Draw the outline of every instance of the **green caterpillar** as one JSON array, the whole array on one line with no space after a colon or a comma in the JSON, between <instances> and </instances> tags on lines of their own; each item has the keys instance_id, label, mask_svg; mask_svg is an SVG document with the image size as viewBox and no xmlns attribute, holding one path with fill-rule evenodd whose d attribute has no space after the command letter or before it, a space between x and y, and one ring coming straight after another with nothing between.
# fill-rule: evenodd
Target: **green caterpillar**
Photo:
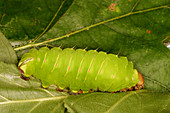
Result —
<instances>
[{"instance_id":1,"label":"green caterpillar","mask_svg":"<svg viewBox=\"0 0 170 113\"><path fill-rule=\"evenodd\" d=\"M99 52L92 50L87 51L82 49L75 50L71 48L67 48L63 50L61 48L57 47L50 49L46 47L42 47L42 48L38 50L34 48L27 53L23 55L19 63L18 67L24 77L30 77L32 74L36 78L41 80L42 84L42 87L46 88L53 84L57 85L61 89L69 88L71 92L77 92L81 91L83 92L87 92L90 90L98 91L97 90L110 92L114 92L119 91L122 89L129 89L135 87L139 89L143 88L143 79L141 82L139 74L136 69L133 69L133 65L131 61L128 62L127 57L120 57L120 58L116 55L112 54L108 54L104 52Z\"/></svg>"}]
</instances>

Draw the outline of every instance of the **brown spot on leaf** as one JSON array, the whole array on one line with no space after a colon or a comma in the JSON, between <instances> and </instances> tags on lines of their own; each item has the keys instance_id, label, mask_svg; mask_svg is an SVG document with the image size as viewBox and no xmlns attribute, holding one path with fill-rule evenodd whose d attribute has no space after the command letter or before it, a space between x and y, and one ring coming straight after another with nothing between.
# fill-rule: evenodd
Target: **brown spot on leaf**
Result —
<instances>
[{"instance_id":1,"label":"brown spot on leaf","mask_svg":"<svg viewBox=\"0 0 170 113\"><path fill-rule=\"evenodd\" d=\"M46 61L46 59L44 59L43 63L47 62Z\"/></svg>"},{"instance_id":2,"label":"brown spot on leaf","mask_svg":"<svg viewBox=\"0 0 170 113\"><path fill-rule=\"evenodd\" d=\"M70 70L70 66L69 65L68 70Z\"/></svg>"},{"instance_id":3,"label":"brown spot on leaf","mask_svg":"<svg viewBox=\"0 0 170 113\"><path fill-rule=\"evenodd\" d=\"M99 75L101 72L101 70L99 70Z\"/></svg>"},{"instance_id":4,"label":"brown spot on leaf","mask_svg":"<svg viewBox=\"0 0 170 113\"><path fill-rule=\"evenodd\" d=\"M79 72L81 72L81 68L79 68Z\"/></svg>"},{"instance_id":5,"label":"brown spot on leaf","mask_svg":"<svg viewBox=\"0 0 170 113\"><path fill-rule=\"evenodd\" d=\"M147 30L147 33L150 34L152 32L149 30Z\"/></svg>"},{"instance_id":6,"label":"brown spot on leaf","mask_svg":"<svg viewBox=\"0 0 170 113\"><path fill-rule=\"evenodd\" d=\"M115 6L118 5L116 3L112 3L108 8L111 10L109 11L114 11L115 10Z\"/></svg>"}]
</instances>

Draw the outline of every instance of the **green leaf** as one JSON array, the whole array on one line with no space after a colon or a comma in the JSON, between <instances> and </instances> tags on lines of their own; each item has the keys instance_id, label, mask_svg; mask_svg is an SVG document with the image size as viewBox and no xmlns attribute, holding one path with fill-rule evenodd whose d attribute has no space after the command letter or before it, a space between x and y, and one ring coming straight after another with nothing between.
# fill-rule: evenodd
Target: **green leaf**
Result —
<instances>
[{"instance_id":1,"label":"green leaf","mask_svg":"<svg viewBox=\"0 0 170 113\"><path fill-rule=\"evenodd\" d=\"M13 0L1 0L0 3L0 29L5 35L8 39L16 40L20 39L25 40L31 39L36 37L41 34L40 33L44 31L45 27L48 26L48 28L47 30L52 27L67 10L70 5L71 5L72 1L73 0L65 0L67 1L59 0ZM54 19L54 21L50 21L52 20L53 17ZM60 9L60 5L62 4L62 6Z\"/></svg>"},{"instance_id":2,"label":"green leaf","mask_svg":"<svg viewBox=\"0 0 170 113\"><path fill-rule=\"evenodd\" d=\"M19 76L20 74L16 66L17 65L10 64L6 64L2 62L0 62L0 107L1 113L11 113L9 112L16 113L35 112L35 113L40 112L50 112L59 113L57 112L64 113L64 112L65 109L63 105L63 99L64 99L68 96L53 90L48 90L41 88L40 87L40 82L36 80L30 80L30 82L25 81L20 78Z\"/></svg>"},{"instance_id":3,"label":"green leaf","mask_svg":"<svg viewBox=\"0 0 170 113\"><path fill-rule=\"evenodd\" d=\"M63 46L67 47L71 47L75 46L83 48L87 47L95 49L98 48L105 50L110 51L116 48L124 47L121 43L125 44L132 41L136 42L147 41L147 42L153 40L158 39L159 43L163 39L164 39L169 30L168 31L169 26L168 15L169 10L168 6L169 0L163 0L165 1L158 0L154 1L150 0L141 0L125 1L119 0L121 1L116 1L110 0L112 1L94 0L93 1L87 0L80 0L82 1L75 0L72 5L64 15L59 22L57 22L53 28L41 38L47 39L48 38L63 38L62 42ZM60 45L61 42L54 43ZM110 8L111 7L115 10L111 10ZM83 10L86 9L86 11Z\"/></svg>"},{"instance_id":4,"label":"green leaf","mask_svg":"<svg viewBox=\"0 0 170 113\"><path fill-rule=\"evenodd\" d=\"M61 93L57 93L53 87L47 90L40 88L40 81L32 78L29 82L21 80L18 76L12 75L16 72L7 73L11 68L2 64L3 70L10 69L6 71L0 70L0 73L3 72L2 77L0 75L0 94L1 100L0 105L0 109L3 108L4 112L11 112L17 110L22 110L19 112L29 112L32 108L34 113L38 111L45 112L47 110L51 111L57 109L57 112L64 112L63 102L69 112L114 112L141 112L145 113L150 112L157 112L166 113L170 112L170 107L169 103L170 97L169 90L170 92L170 70L170 51L163 45L162 41L169 36L170 23L169 18L169 0L108 0L65 0L66 5L62 5L63 1L50 0L45 2L37 0L31 1L16 0L10 1L4 1L6 0L0 2L0 9L1 23L0 28L7 38L25 40L31 39L36 36L35 42L38 40L38 43L33 43L21 47L15 48L16 51L36 46L41 46L48 43L54 46L61 46L65 48L69 47L80 48L96 49L116 54L120 56L127 56L129 60L133 62L136 69L144 75L145 86L145 90L136 91L124 93L117 93L113 94L105 93L96 93L84 94L76 96L66 96ZM7 101L7 99L14 104L1 104ZM47 98L48 101L44 101L39 105L40 100L43 100ZM17 101L21 102L27 102L25 103L14 103ZM54 108L54 104L60 107ZM27 104L28 101L31 101L31 104ZM49 105L53 107L46 107ZM54 11L50 11L51 8ZM163 93L157 93L161 91Z\"/></svg>"},{"instance_id":5,"label":"green leaf","mask_svg":"<svg viewBox=\"0 0 170 113\"><path fill-rule=\"evenodd\" d=\"M81 113L79 112L88 113L132 113L159 113L166 113L170 112L170 102L169 104L170 98L170 93L166 94L167 93L154 93L149 91L143 90L139 90L141 91L135 91L124 93L117 93L113 94L103 93L93 93L84 95L72 96L71 96L64 100L65 104L65 107L72 113Z\"/></svg>"},{"instance_id":6,"label":"green leaf","mask_svg":"<svg viewBox=\"0 0 170 113\"><path fill-rule=\"evenodd\" d=\"M119 54L121 56L127 56L129 60L133 61L135 68L144 76L145 80L145 88L156 91L169 92L170 90L170 70L169 72L170 66L170 51L164 46L162 42L165 38L169 32L170 25L169 16L169 0L157 0L153 2L153 0L137 0L125 1L121 0L117 1L112 0L110 1L96 0L90 1L92 0L75 0L64 15L42 38L40 43L30 44L16 49L14 50L18 50L34 46L37 46L52 42L53 46L61 46L64 48L68 47L81 48L96 49L108 52L109 53Z\"/></svg>"},{"instance_id":7,"label":"green leaf","mask_svg":"<svg viewBox=\"0 0 170 113\"><path fill-rule=\"evenodd\" d=\"M16 54L8 40L6 39L4 35L0 32L0 61L2 61L6 63L12 63L16 64L17 62L17 58Z\"/></svg>"}]
</instances>

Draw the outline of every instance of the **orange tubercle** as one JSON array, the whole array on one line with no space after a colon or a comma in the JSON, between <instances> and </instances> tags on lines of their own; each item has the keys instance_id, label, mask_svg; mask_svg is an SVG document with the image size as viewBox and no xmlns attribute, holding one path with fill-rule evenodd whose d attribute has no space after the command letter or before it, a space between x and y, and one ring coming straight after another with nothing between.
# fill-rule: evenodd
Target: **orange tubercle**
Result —
<instances>
[{"instance_id":1,"label":"orange tubercle","mask_svg":"<svg viewBox=\"0 0 170 113\"><path fill-rule=\"evenodd\" d=\"M138 81L137 85L140 86L144 84L144 79L141 73L139 72L138 71L139 83Z\"/></svg>"},{"instance_id":2,"label":"orange tubercle","mask_svg":"<svg viewBox=\"0 0 170 113\"><path fill-rule=\"evenodd\" d=\"M138 71L139 82L136 84L135 89L136 90L143 89L144 87L144 79L141 73L139 72Z\"/></svg>"}]
</instances>

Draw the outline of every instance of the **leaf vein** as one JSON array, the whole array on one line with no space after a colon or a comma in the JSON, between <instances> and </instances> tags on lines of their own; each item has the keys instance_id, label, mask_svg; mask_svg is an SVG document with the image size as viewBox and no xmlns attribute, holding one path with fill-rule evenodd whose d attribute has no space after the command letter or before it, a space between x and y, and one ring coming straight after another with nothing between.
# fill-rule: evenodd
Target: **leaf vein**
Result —
<instances>
[{"instance_id":1,"label":"leaf vein","mask_svg":"<svg viewBox=\"0 0 170 113\"><path fill-rule=\"evenodd\" d=\"M64 102L59 103L55 108L54 106L54 108L51 112L51 113L55 113L58 107L59 108L62 104L63 106Z\"/></svg>"},{"instance_id":2,"label":"leaf vein","mask_svg":"<svg viewBox=\"0 0 170 113\"><path fill-rule=\"evenodd\" d=\"M132 13L137 6L141 0L138 0L135 4L131 10Z\"/></svg>"},{"instance_id":3,"label":"leaf vein","mask_svg":"<svg viewBox=\"0 0 170 113\"><path fill-rule=\"evenodd\" d=\"M113 109L124 100L129 97L137 93L141 92L145 92L147 90L141 90L137 92L133 91L135 92L131 92L121 98L116 102L114 102L116 103L112 105L105 113L108 113Z\"/></svg>"},{"instance_id":4,"label":"leaf vein","mask_svg":"<svg viewBox=\"0 0 170 113\"><path fill-rule=\"evenodd\" d=\"M41 101L39 102L34 106L33 107L33 108L29 109L31 110L27 112L30 113L36 109L41 103L43 101Z\"/></svg>"},{"instance_id":5,"label":"leaf vein","mask_svg":"<svg viewBox=\"0 0 170 113\"><path fill-rule=\"evenodd\" d=\"M170 88L167 86L163 84L162 83L152 79L148 77L143 75L145 78L146 79L147 79L163 87L169 91L170 91Z\"/></svg>"},{"instance_id":6,"label":"leaf vein","mask_svg":"<svg viewBox=\"0 0 170 113\"><path fill-rule=\"evenodd\" d=\"M7 78L1 75L0 76L0 77L5 79L13 83L14 84L15 84L20 87L25 88L23 86L15 82L14 81Z\"/></svg>"},{"instance_id":7,"label":"leaf vein","mask_svg":"<svg viewBox=\"0 0 170 113\"><path fill-rule=\"evenodd\" d=\"M158 111L157 113L158 113L164 110L164 108L165 110L168 105L170 100L170 97L167 102L163 107L163 108Z\"/></svg>"},{"instance_id":8,"label":"leaf vein","mask_svg":"<svg viewBox=\"0 0 170 113\"><path fill-rule=\"evenodd\" d=\"M1 95L0 96L1 98L7 101L11 101L9 100L5 97Z\"/></svg>"},{"instance_id":9,"label":"leaf vein","mask_svg":"<svg viewBox=\"0 0 170 113\"><path fill-rule=\"evenodd\" d=\"M44 34L49 28L53 22L55 18L56 18L62 7L65 1L66 0L63 0L60 6L59 7L59 8L55 14L54 15L52 19L45 29L44 30L33 42L34 43L39 39L40 39L43 34L44 36ZM59 21L58 19L57 23Z\"/></svg>"},{"instance_id":10,"label":"leaf vein","mask_svg":"<svg viewBox=\"0 0 170 113\"><path fill-rule=\"evenodd\" d=\"M2 102L0 102L0 105L9 104L13 104L22 103L35 102L45 101L56 100L63 99L67 97L68 96L60 96L56 97L52 97L44 98L35 99L21 100L17 100Z\"/></svg>"},{"instance_id":11,"label":"leaf vein","mask_svg":"<svg viewBox=\"0 0 170 113\"><path fill-rule=\"evenodd\" d=\"M41 90L45 92L53 97L55 96L47 90L42 88L37 88L35 89Z\"/></svg>"}]
</instances>

